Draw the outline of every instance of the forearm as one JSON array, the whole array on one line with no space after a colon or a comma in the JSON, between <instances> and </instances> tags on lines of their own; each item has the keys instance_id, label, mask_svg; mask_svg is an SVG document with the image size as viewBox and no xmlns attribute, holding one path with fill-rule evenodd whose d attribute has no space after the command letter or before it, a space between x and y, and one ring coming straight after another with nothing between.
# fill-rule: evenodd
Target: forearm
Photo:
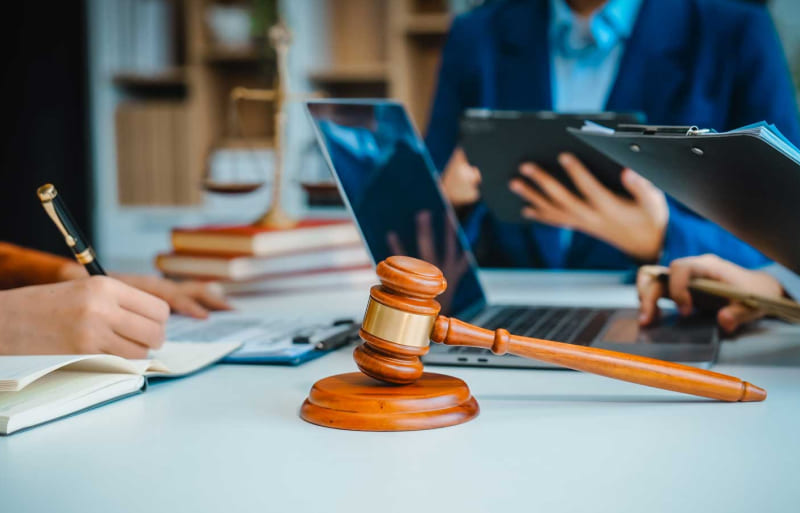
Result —
<instances>
[{"instance_id":1,"label":"forearm","mask_svg":"<svg viewBox=\"0 0 800 513\"><path fill-rule=\"evenodd\" d=\"M660 264L667 265L675 259L710 253L749 269L758 268L768 263L768 259L755 249L712 222L705 220L669 201L669 217Z\"/></svg>"},{"instance_id":2,"label":"forearm","mask_svg":"<svg viewBox=\"0 0 800 513\"><path fill-rule=\"evenodd\" d=\"M26 286L58 282L79 277L85 272L80 265L69 259L54 255L5 243L0 243L0 289L8 289Z\"/></svg>"}]
</instances>

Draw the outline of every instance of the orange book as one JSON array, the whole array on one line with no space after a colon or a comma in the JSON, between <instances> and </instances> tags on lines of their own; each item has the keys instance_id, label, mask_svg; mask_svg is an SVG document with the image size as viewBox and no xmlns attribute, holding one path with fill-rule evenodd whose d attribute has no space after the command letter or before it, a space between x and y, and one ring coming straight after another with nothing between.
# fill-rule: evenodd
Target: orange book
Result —
<instances>
[{"instance_id":1,"label":"orange book","mask_svg":"<svg viewBox=\"0 0 800 513\"><path fill-rule=\"evenodd\" d=\"M360 243L360 236L354 224L350 220L307 219L299 222L293 229L269 229L250 225L228 226L210 226L194 228L173 228L171 239L175 253L270 256L356 244Z\"/></svg>"}]
</instances>

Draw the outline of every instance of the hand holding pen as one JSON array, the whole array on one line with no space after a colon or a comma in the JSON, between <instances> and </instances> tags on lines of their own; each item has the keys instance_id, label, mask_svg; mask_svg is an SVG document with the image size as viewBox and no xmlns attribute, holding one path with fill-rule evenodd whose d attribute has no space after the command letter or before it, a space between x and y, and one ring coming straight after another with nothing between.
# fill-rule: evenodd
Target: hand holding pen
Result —
<instances>
[{"instance_id":1,"label":"hand holding pen","mask_svg":"<svg viewBox=\"0 0 800 513\"><path fill-rule=\"evenodd\" d=\"M28 354L108 353L130 358L145 358L150 349L156 349L163 345L165 326L170 310L167 302L118 280L107 277L93 250L75 223L55 188L48 184L39 188L38 195L45 210L63 236L67 245L77 260L93 276L64 282L19 288L12 302L1 312L13 318L13 322L0 323L10 330L12 338L27 341L24 347L11 348L12 352ZM38 334L34 341L24 335L33 325ZM13 329L16 325L22 334L14 337Z\"/></svg>"},{"instance_id":2,"label":"hand holding pen","mask_svg":"<svg viewBox=\"0 0 800 513\"><path fill-rule=\"evenodd\" d=\"M205 318L211 310L227 310L231 308L224 296L214 285L195 281L176 282L154 276L142 276L122 274L115 274L114 278L166 301L175 312L198 318ZM78 262L93 276L101 276L106 274L99 262L93 249L71 216L64 201L52 184L45 184L38 189L37 193L44 209L63 236L67 245Z\"/></svg>"}]
</instances>

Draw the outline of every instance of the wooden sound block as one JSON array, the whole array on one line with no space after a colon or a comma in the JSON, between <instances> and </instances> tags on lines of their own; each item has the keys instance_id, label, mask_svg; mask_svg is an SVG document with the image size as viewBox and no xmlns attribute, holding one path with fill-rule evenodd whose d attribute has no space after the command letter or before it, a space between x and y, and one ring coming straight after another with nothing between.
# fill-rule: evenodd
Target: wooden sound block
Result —
<instances>
[{"instance_id":1,"label":"wooden sound block","mask_svg":"<svg viewBox=\"0 0 800 513\"><path fill-rule=\"evenodd\" d=\"M379 381L357 372L327 377L315 383L301 408L300 417L311 423L330 428L366 431L405 431L431 429L455 425L469 421L478 415L479 407L465 382L455 377L425 372L416 382L406 385L392 385Z\"/></svg>"}]
</instances>

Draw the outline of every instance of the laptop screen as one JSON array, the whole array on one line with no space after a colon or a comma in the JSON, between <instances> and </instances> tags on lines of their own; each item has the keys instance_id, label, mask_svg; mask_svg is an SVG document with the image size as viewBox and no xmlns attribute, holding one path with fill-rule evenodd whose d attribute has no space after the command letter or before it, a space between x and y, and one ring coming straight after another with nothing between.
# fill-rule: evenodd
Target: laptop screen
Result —
<instances>
[{"instance_id":1,"label":"laptop screen","mask_svg":"<svg viewBox=\"0 0 800 513\"><path fill-rule=\"evenodd\" d=\"M476 312L487 303L477 275L477 268L465 238L451 208L442 196L434 166L425 146L400 104L382 101L314 101L306 104L320 144L343 195L357 223L374 262L378 262L392 255L407 255L428 261L443 270L449 288L438 298L444 315L467 315Z\"/></svg>"}]
</instances>

